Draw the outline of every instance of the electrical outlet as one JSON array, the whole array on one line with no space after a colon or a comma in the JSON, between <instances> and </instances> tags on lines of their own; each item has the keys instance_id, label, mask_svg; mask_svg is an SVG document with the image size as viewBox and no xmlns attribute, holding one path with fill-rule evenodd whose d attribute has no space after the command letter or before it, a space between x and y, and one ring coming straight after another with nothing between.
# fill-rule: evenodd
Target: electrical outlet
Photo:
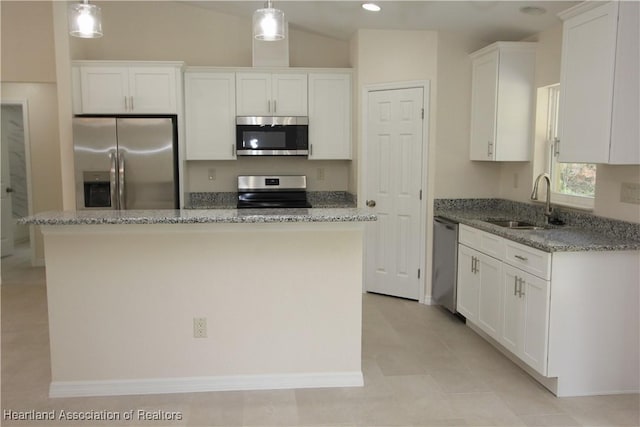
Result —
<instances>
[{"instance_id":1,"label":"electrical outlet","mask_svg":"<svg viewBox=\"0 0 640 427\"><path fill-rule=\"evenodd\" d=\"M215 168L212 168L208 169L208 179L212 181L215 181L216 179L216 170Z\"/></svg>"},{"instance_id":2,"label":"electrical outlet","mask_svg":"<svg viewBox=\"0 0 640 427\"><path fill-rule=\"evenodd\" d=\"M318 168L317 171L317 180L319 181L323 181L325 177L325 172L324 168Z\"/></svg>"},{"instance_id":3,"label":"electrical outlet","mask_svg":"<svg viewBox=\"0 0 640 427\"><path fill-rule=\"evenodd\" d=\"M206 338L207 336L207 319L203 317L194 317L193 320L193 334L194 338Z\"/></svg>"},{"instance_id":4,"label":"electrical outlet","mask_svg":"<svg viewBox=\"0 0 640 427\"><path fill-rule=\"evenodd\" d=\"M620 201L626 203L636 204L640 204L640 184L634 183L622 183L621 190Z\"/></svg>"}]
</instances>

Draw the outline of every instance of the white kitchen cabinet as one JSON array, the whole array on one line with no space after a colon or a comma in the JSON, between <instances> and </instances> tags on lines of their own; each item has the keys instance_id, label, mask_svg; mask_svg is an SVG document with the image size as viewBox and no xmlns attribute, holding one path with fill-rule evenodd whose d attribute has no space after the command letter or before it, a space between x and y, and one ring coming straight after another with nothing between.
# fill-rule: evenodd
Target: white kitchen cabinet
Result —
<instances>
[{"instance_id":1,"label":"white kitchen cabinet","mask_svg":"<svg viewBox=\"0 0 640 427\"><path fill-rule=\"evenodd\" d=\"M495 339L499 339L500 333L502 304L501 291L502 262L483 253L478 253L477 257L478 259L476 270L479 277L478 306L478 313L477 322L478 326L488 334Z\"/></svg>"},{"instance_id":2,"label":"white kitchen cabinet","mask_svg":"<svg viewBox=\"0 0 640 427\"><path fill-rule=\"evenodd\" d=\"M237 72L236 77L236 107L238 116L308 116L307 74L295 73L277 73Z\"/></svg>"},{"instance_id":3,"label":"white kitchen cabinet","mask_svg":"<svg viewBox=\"0 0 640 427\"><path fill-rule=\"evenodd\" d=\"M542 375L546 375L548 346L550 283L550 254L502 238L493 234L464 225L459 226L458 311L474 324Z\"/></svg>"},{"instance_id":4,"label":"white kitchen cabinet","mask_svg":"<svg viewBox=\"0 0 640 427\"><path fill-rule=\"evenodd\" d=\"M99 61L88 63L73 63L77 70L74 74L79 81L75 82L74 90L79 93L74 94L75 103L80 105L74 105L74 113L79 114L178 114L178 92L177 88L180 81L180 64L166 64L136 63L132 65Z\"/></svg>"},{"instance_id":5,"label":"white kitchen cabinet","mask_svg":"<svg viewBox=\"0 0 640 427\"><path fill-rule=\"evenodd\" d=\"M469 321L475 321L477 316L479 293L479 287L475 269L477 264L476 257L478 252L464 245L458 245L458 262L457 285L457 299L456 303L458 312L464 316Z\"/></svg>"},{"instance_id":6,"label":"white kitchen cabinet","mask_svg":"<svg viewBox=\"0 0 640 427\"><path fill-rule=\"evenodd\" d=\"M560 132L559 161L566 162L623 164L640 164L639 99L640 75L638 42L639 38L640 4L631 1L605 3L586 2L559 14L564 21L561 65Z\"/></svg>"},{"instance_id":7,"label":"white kitchen cabinet","mask_svg":"<svg viewBox=\"0 0 640 427\"><path fill-rule=\"evenodd\" d=\"M497 42L471 54L472 62L472 93L470 147L470 159L486 161L529 161L531 154L531 140L533 132L535 82L535 43L521 42Z\"/></svg>"},{"instance_id":8,"label":"white kitchen cabinet","mask_svg":"<svg viewBox=\"0 0 640 427\"><path fill-rule=\"evenodd\" d=\"M501 304L501 262L470 247L460 244L458 254L457 306L457 310L469 321L474 323L491 336L498 340L500 334L499 329L501 322L500 314Z\"/></svg>"},{"instance_id":9,"label":"white kitchen cabinet","mask_svg":"<svg viewBox=\"0 0 640 427\"><path fill-rule=\"evenodd\" d=\"M351 159L352 155L351 134L351 75L340 73L310 73L308 77L309 95L308 103L309 125L309 140L310 148L309 159L318 160Z\"/></svg>"},{"instance_id":10,"label":"white kitchen cabinet","mask_svg":"<svg viewBox=\"0 0 640 427\"><path fill-rule=\"evenodd\" d=\"M459 228L458 263L458 311L466 317L469 326L504 351L506 355L559 397L603 394L636 393L640 390L640 287L640 251L595 251L547 252L506 239L488 232L461 224ZM495 325L496 316L500 322Z\"/></svg>"},{"instance_id":11,"label":"white kitchen cabinet","mask_svg":"<svg viewBox=\"0 0 640 427\"><path fill-rule=\"evenodd\" d=\"M544 280L504 263L500 287L503 306L501 313L500 336L498 340L502 345L539 373L546 376L547 372L547 356L548 352L550 281Z\"/></svg>"},{"instance_id":12,"label":"white kitchen cabinet","mask_svg":"<svg viewBox=\"0 0 640 427\"><path fill-rule=\"evenodd\" d=\"M186 160L236 160L235 145L235 116L236 112L235 97L235 72L211 72L201 71L193 72L187 71L184 78L185 90Z\"/></svg>"}]
</instances>

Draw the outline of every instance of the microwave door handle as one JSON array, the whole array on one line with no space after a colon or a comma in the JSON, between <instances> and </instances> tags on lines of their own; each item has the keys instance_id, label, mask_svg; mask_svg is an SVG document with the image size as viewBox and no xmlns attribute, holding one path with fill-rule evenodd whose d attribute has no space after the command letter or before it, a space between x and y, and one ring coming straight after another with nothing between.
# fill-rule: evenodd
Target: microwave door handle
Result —
<instances>
[{"instance_id":1,"label":"microwave door handle","mask_svg":"<svg viewBox=\"0 0 640 427\"><path fill-rule=\"evenodd\" d=\"M116 154L116 150L109 150L110 170L110 203L111 209L118 209L117 186L118 188L117 177L117 169Z\"/></svg>"},{"instance_id":2,"label":"microwave door handle","mask_svg":"<svg viewBox=\"0 0 640 427\"><path fill-rule=\"evenodd\" d=\"M118 179L119 183L118 187L119 203L119 209L126 209L126 198L125 175L125 162L124 153L119 152L118 159Z\"/></svg>"}]
</instances>

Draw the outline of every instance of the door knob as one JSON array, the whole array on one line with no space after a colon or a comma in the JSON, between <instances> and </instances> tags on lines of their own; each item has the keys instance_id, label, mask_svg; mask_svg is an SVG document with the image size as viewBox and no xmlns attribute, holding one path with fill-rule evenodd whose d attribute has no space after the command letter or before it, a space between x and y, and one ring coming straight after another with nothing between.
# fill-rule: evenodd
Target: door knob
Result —
<instances>
[{"instance_id":1,"label":"door knob","mask_svg":"<svg viewBox=\"0 0 640 427\"><path fill-rule=\"evenodd\" d=\"M376 205L376 204L375 200L367 200L366 202L366 206L371 207L375 207Z\"/></svg>"}]
</instances>

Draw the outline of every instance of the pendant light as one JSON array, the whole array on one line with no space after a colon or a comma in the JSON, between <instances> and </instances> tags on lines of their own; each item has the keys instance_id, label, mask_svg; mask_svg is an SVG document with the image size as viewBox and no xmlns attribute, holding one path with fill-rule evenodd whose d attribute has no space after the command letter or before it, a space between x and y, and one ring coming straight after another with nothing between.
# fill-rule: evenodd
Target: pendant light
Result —
<instances>
[{"instance_id":1,"label":"pendant light","mask_svg":"<svg viewBox=\"0 0 640 427\"><path fill-rule=\"evenodd\" d=\"M253 34L255 39L266 41L275 41L284 39L286 37L285 30L286 27L284 14L281 10L273 8L271 0L267 0L264 8L256 10L253 15Z\"/></svg>"},{"instance_id":2,"label":"pendant light","mask_svg":"<svg viewBox=\"0 0 640 427\"><path fill-rule=\"evenodd\" d=\"M71 36L83 38L98 38L103 36L101 22L101 10L99 6L89 4L88 0L84 0L84 3L70 4L68 12L68 17L69 31Z\"/></svg>"}]
</instances>

